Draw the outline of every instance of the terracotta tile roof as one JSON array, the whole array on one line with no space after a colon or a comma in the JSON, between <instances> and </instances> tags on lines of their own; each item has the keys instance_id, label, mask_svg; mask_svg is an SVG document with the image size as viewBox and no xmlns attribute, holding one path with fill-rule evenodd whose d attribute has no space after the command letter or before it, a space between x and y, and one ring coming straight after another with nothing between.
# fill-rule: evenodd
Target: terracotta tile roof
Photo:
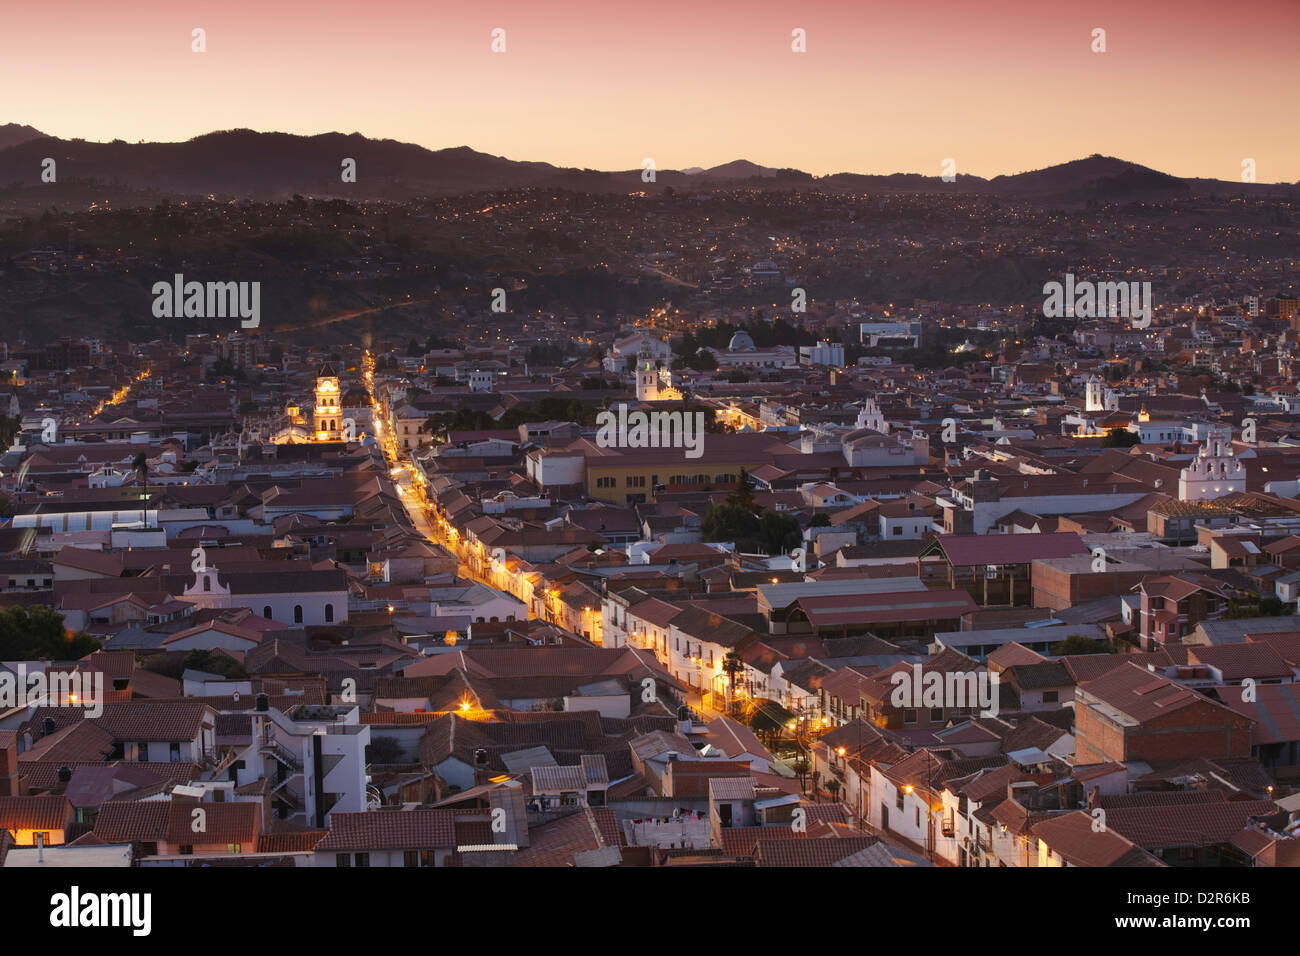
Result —
<instances>
[{"instance_id":1,"label":"terracotta tile roof","mask_svg":"<svg viewBox=\"0 0 1300 956\"><path fill-rule=\"evenodd\" d=\"M67 766L75 772L80 767L128 767L162 781L166 788L200 779L201 771L197 764L182 761L170 762L132 762L116 761L108 763L100 761L56 761L34 761L23 766L23 771L28 777L28 785L31 790L47 790L56 786L59 767Z\"/></svg>"},{"instance_id":2,"label":"terracotta tile roof","mask_svg":"<svg viewBox=\"0 0 1300 956\"><path fill-rule=\"evenodd\" d=\"M170 811L170 804L162 801L147 801L143 802L114 802L105 805L97 816L93 832L97 838L107 843L156 842L164 840Z\"/></svg>"},{"instance_id":3,"label":"terracotta tile roof","mask_svg":"<svg viewBox=\"0 0 1300 956\"><path fill-rule=\"evenodd\" d=\"M1188 804L1169 806L1123 808L1106 811L1107 828L1148 849L1205 846L1229 842L1248 825L1250 818L1270 815L1278 811L1272 800L1249 800L1218 803Z\"/></svg>"},{"instance_id":4,"label":"terracotta tile roof","mask_svg":"<svg viewBox=\"0 0 1300 956\"><path fill-rule=\"evenodd\" d=\"M0 797L0 830L11 830L63 831L73 818L74 810L71 802L63 795L44 795L40 796L18 796Z\"/></svg>"},{"instance_id":5,"label":"terracotta tile roof","mask_svg":"<svg viewBox=\"0 0 1300 956\"><path fill-rule=\"evenodd\" d=\"M451 848L456 846L455 824L456 810L417 808L409 810L385 810L335 813L331 815L329 832L316 846L316 852L386 850L409 850Z\"/></svg>"},{"instance_id":6,"label":"terracotta tile roof","mask_svg":"<svg viewBox=\"0 0 1300 956\"><path fill-rule=\"evenodd\" d=\"M170 803L166 827L166 842L180 844L241 844L251 852L256 845L261 823L261 804L252 802L205 803L201 805L185 803ZM201 808L205 812L202 821L204 829L200 832L195 831L196 821L194 811Z\"/></svg>"},{"instance_id":7,"label":"terracotta tile roof","mask_svg":"<svg viewBox=\"0 0 1300 956\"><path fill-rule=\"evenodd\" d=\"M936 539L939 547L952 565L958 567L992 564L1026 564L1038 559L1062 557L1089 553L1078 534L1071 532L1044 534L954 535L941 535Z\"/></svg>"},{"instance_id":8,"label":"terracotta tile roof","mask_svg":"<svg viewBox=\"0 0 1300 956\"><path fill-rule=\"evenodd\" d=\"M1078 867L1141 866L1164 866L1159 860L1126 838L1110 829L1094 831L1094 818L1088 812L1081 810L1042 821L1034 825L1031 832L1066 862Z\"/></svg>"},{"instance_id":9,"label":"terracotta tile roof","mask_svg":"<svg viewBox=\"0 0 1300 956\"><path fill-rule=\"evenodd\" d=\"M758 841L754 853L756 865L763 867L829 867L879 842L879 838L872 836L856 836L795 840L783 839L765 834Z\"/></svg>"},{"instance_id":10,"label":"terracotta tile roof","mask_svg":"<svg viewBox=\"0 0 1300 956\"><path fill-rule=\"evenodd\" d=\"M1225 681L1234 682L1247 678L1261 679L1282 678L1290 681L1293 677L1292 668L1274 646L1263 642L1207 646L1193 646L1188 648L1189 663L1200 663L1210 665L1221 671Z\"/></svg>"},{"instance_id":11,"label":"terracotta tile roof","mask_svg":"<svg viewBox=\"0 0 1300 956\"><path fill-rule=\"evenodd\" d=\"M217 712L202 700L140 700L105 704L102 716L94 721L120 741L138 741L142 740L187 742L195 740L205 722L214 723Z\"/></svg>"},{"instance_id":12,"label":"terracotta tile roof","mask_svg":"<svg viewBox=\"0 0 1300 956\"><path fill-rule=\"evenodd\" d=\"M264 833L258 835L256 853L292 853L311 852L329 831L315 829L295 832Z\"/></svg>"},{"instance_id":13,"label":"terracotta tile roof","mask_svg":"<svg viewBox=\"0 0 1300 956\"><path fill-rule=\"evenodd\" d=\"M745 858L752 857L760 838L777 840L788 839L808 839L807 833L795 831L790 825L757 826L737 826L720 828L721 850L724 856L734 858Z\"/></svg>"},{"instance_id":14,"label":"terracotta tile roof","mask_svg":"<svg viewBox=\"0 0 1300 956\"><path fill-rule=\"evenodd\" d=\"M584 808L560 819L528 830L530 845L515 852L510 865L526 867L574 866L574 858L579 854L607 847L620 847L621 837L615 812L608 807L598 808Z\"/></svg>"},{"instance_id":15,"label":"terracotta tile roof","mask_svg":"<svg viewBox=\"0 0 1300 956\"><path fill-rule=\"evenodd\" d=\"M1222 710L1226 715L1238 716L1228 708L1172 680L1155 674L1133 663L1127 663L1094 680L1081 684L1079 689L1139 723L1170 714L1191 707L1206 707Z\"/></svg>"},{"instance_id":16,"label":"terracotta tile roof","mask_svg":"<svg viewBox=\"0 0 1300 956\"><path fill-rule=\"evenodd\" d=\"M115 744L114 736L91 720L84 721L66 726L37 740L30 749L20 755L19 760L24 763L38 761L72 761L91 762L103 760L113 752Z\"/></svg>"}]
</instances>

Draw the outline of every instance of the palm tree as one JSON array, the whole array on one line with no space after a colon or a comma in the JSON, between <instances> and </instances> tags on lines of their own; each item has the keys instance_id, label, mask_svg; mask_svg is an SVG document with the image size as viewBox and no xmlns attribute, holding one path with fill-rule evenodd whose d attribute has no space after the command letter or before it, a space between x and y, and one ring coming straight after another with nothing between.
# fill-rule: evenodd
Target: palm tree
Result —
<instances>
[{"instance_id":1,"label":"palm tree","mask_svg":"<svg viewBox=\"0 0 1300 956\"><path fill-rule=\"evenodd\" d=\"M721 668L728 678L728 713L731 712L737 675L743 671L744 661L736 651L731 650L722 658Z\"/></svg>"}]
</instances>

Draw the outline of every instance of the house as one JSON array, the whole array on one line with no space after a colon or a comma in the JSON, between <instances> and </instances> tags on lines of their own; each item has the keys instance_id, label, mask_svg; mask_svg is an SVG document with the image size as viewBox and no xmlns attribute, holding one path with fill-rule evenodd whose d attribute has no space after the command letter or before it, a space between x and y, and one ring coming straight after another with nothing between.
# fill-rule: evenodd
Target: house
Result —
<instances>
[{"instance_id":1,"label":"house","mask_svg":"<svg viewBox=\"0 0 1300 956\"><path fill-rule=\"evenodd\" d=\"M1041 867L1124 867L1165 865L1156 857L1114 830L1097 828L1095 818L1083 809L1041 821L1032 827L1031 832L1037 841L1038 857L1037 865Z\"/></svg>"},{"instance_id":2,"label":"house","mask_svg":"<svg viewBox=\"0 0 1300 956\"><path fill-rule=\"evenodd\" d=\"M258 852L258 839L265 823L260 801L198 803L178 800L144 801L123 800L106 803L101 809L92 831L95 839L110 844L131 844L141 865L186 866L191 857L237 857Z\"/></svg>"},{"instance_id":3,"label":"house","mask_svg":"<svg viewBox=\"0 0 1300 956\"><path fill-rule=\"evenodd\" d=\"M1229 757L1250 755L1254 720L1228 707L1134 663L1124 663L1098 678L1080 683L1075 689L1075 732L1077 761L1087 763L1145 761L1149 763L1203 757Z\"/></svg>"},{"instance_id":4,"label":"house","mask_svg":"<svg viewBox=\"0 0 1300 956\"><path fill-rule=\"evenodd\" d=\"M1228 589L1218 582L1203 575L1190 573L1175 575L1153 575L1144 577L1138 587L1141 596L1140 603L1139 634L1144 648L1149 649L1154 645L1181 642L1201 621L1218 619L1227 610L1230 597Z\"/></svg>"},{"instance_id":5,"label":"house","mask_svg":"<svg viewBox=\"0 0 1300 956\"><path fill-rule=\"evenodd\" d=\"M36 846L39 840L43 846L56 846L66 843L69 828L73 826L75 814L72 802L65 796L61 794L34 796L0 796L0 831L7 831L17 846Z\"/></svg>"}]
</instances>

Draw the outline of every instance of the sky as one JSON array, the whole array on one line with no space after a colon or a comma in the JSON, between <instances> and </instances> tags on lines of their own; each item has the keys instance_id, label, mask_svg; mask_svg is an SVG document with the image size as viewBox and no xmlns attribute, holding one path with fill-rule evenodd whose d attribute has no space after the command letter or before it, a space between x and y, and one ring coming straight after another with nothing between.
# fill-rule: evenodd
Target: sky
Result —
<instances>
[{"instance_id":1,"label":"sky","mask_svg":"<svg viewBox=\"0 0 1300 956\"><path fill-rule=\"evenodd\" d=\"M0 124L18 121L63 138L181 141L217 129L246 128L308 134L335 131L416 143L432 149L464 145L507 158L602 169L706 167L740 159L822 175L836 172L941 174L944 159L953 159L958 174L1012 175L1101 152L1181 176L1241 180L1243 159L1254 159L1258 182L1300 182L1300 0L1093 0L656 0L476 0L371 0L44 0L0 5ZM206 31L206 53L191 51L193 29ZM791 51L795 29L806 31L806 53ZM505 30L505 52L492 52L492 30ZM1105 53L1092 52L1094 29L1105 30Z\"/></svg>"}]
</instances>

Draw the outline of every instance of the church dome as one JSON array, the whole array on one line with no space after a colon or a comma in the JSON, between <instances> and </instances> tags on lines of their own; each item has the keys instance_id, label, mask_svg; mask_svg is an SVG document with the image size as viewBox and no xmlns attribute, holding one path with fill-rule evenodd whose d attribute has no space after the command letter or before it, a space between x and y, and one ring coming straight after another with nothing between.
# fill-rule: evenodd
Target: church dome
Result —
<instances>
[{"instance_id":1,"label":"church dome","mask_svg":"<svg viewBox=\"0 0 1300 956\"><path fill-rule=\"evenodd\" d=\"M751 336L743 330L740 330L735 333L731 339L728 347L729 351L753 350L756 348Z\"/></svg>"}]
</instances>

